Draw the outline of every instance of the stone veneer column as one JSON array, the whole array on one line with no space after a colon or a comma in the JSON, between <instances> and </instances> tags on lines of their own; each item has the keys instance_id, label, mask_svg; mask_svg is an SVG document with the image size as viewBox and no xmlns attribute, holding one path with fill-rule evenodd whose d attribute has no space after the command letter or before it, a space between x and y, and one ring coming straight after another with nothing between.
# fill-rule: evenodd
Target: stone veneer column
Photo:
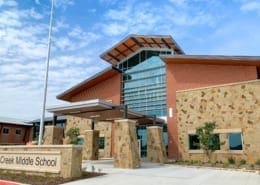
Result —
<instances>
[{"instance_id":1,"label":"stone veneer column","mask_svg":"<svg viewBox=\"0 0 260 185\"><path fill-rule=\"evenodd\" d=\"M114 124L115 124L114 137L114 167L119 168L139 168L140 166L140 159L138 151L138 145L136 131L136 121L125 119L121 120L116 120Z\"/></svg>"},{"instance_id":2,"label":"stone veneer column","mask_svg":"<svg viewBox=\"0 0 260 185\"><path fill-rule=\"evenodd\" d=\"M163 131L162 127L156 126L149 126L151 127L147 127L147 160L151 162L164 163L165 163L167 159L166 155L166 151L163 139Z\"/></svg>"},{"instance_id":3,"label":"stone veneer column","mask_svg":"<svg viewBox=\"0 0 260 185\"><path fill-rule=\"evenodd\" d=\"M50 126L45 126L45 128L43 140L43 144L46 145L51 145L51 144L55 145L59 145L63 144L64 129L62 127L58 127L53 125L48 125Z\"/></svg>"},{"instance_id":4,"label":"stone veneer column","mask_svg":"<svg viewBox=\"0 0 260 185\"><path fill-rule=\"evenodd\" d=\"M99 154L98 156L99 144L99 131L97 130L85 130L84 135L83 151L82 156L84 160L98 160Z\"/></svg>"}]
</instances>

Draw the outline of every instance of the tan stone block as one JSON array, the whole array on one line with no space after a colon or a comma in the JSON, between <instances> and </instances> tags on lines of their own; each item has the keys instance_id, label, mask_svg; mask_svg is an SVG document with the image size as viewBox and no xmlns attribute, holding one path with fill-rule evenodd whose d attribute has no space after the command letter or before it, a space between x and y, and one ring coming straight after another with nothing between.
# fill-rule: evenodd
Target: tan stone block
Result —
<instances>
[{"instance_id":1,"label":"tan stone block","mask_svg":"<svg viewBox=\"0 0 260 185\"><path fill-rule=\"evenodd\" d=\"M147 157L148 161L153 162L161 163L165 163L167 159L166 155L166 151L165 146L163 140L163 132L162 127L156 126L149 126L151 127L147 127Z\"/></svg>"},{"instance_id":2,"label":"tan stone block","mask_svg":"<svg viewBox=\"0 0 260 185\"><path fill-rule=\"evenodd\" d=\"M87 130L84 132L84 136L83 149L82 156L84 160L98 160L99 154L99 131L95 130Z\"/></svg>"},{"instance_id":3,"label":"tan stone block","mask_svg":"<svg viewBox=\"0 0 260 185\"><path fill-rule=\"evenodd\" d=\"M115 137L114 144L114 166L118 168L139 168L140 166L140 157L138 151L138 145L136 133L136 122L132 120L124 119L126 120L116 120L114 124L115 124L115 128L114 139Z\"/></svg>"},{"instance_id":4,"label":"tan stone block","mask_svg":"<svg viewBox=\"0 0 260 185\"><path fill-rule=\"evenodd\" d=\"M43 139L43 143L44 145L48 145L52 144L54 145L63 144L64 133L64 129L61 127L59 127L51 125L49 126L45 126L44 136Z\"/></svg>"}]
</instances>

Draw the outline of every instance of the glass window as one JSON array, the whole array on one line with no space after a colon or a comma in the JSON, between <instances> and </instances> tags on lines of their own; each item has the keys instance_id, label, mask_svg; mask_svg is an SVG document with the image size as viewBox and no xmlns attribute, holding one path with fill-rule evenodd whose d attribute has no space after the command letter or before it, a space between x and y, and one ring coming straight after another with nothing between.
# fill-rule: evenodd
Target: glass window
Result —
<instances>
[{"instance_id":1,"label":"glass window","mask_svg":"<svg viewBox=\"0 0 260 185\"><path fill-rule=\"evenodd\" d=\"M80 137L78 138L77 139L77 145L83 145L84 141L84 138Z\"/></svg>"},{"instance_id":2,"label":"glass window","mask_svg":"<svg viewBox=\"0 0 260 185\"><path fill-rule=\"evenodd\" d=\"M189 149L192 150L196 150L200 149L199 142L199 140L198 135L192 134L190 134L189 137Z\"/></svg>"},{"instance_id":3,"label":"glass window","mask_svg":"<svg viewBox=\"0 0 260 185\"><path fill-rule=\"evenodd\" d=\"M229 141L229 149L232 150L241 150L243 149L242 144L242 137L241 133L229 133L229 137L228 135Z\"/></svg>"},{"instance_id":4,"label":"glass window","mask_svg":"<svg viewBox=\"0 0 260 185\"><path fill-rule=\"evenodd\" d=\"M215 148L211 147L215 150L220 150L220 139L219 134L214 134L214 137L213 138L214 142L218 143L217 147L216 145Z\"/></svg>"},{"instance_id":5,"label":"glass window","mask_svg":"<svg viewBox=\"0 0 260 185\"><path fill-rule=\"evenodd\" d=\"M9 128L3 128L3 129L2 133L5 134L9 134Z\"/></svg>"},{"instance_id":6,"label":"glass window","mask_svg":"<svg viewBox=\"0 0 260 185\"><path fill-rule=\"evenodd\" d=\"M20 129L16 129L16 135L21 135L22 134L22 130Z\"/></svg>"},{"instance_id":7,"label":"glass window","mask_svg":"<svg viewBox=\"0 0 260 185\"><path fill-rule=\"evenodd\" d=\"M105 147L105 137L99 137L99 149L104 149Z\"/></svg>"}]
</instances>

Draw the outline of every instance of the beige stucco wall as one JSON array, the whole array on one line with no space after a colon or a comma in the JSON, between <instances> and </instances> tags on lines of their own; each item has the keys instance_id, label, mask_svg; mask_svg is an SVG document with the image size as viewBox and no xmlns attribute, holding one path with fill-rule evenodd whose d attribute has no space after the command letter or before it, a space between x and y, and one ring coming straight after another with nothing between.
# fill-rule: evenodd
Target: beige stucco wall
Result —
<instances>
[{"instance_id":1,"label":"beige stucco wall","mask_svg":"<svg viewBox=\"0 0 260 185\"><path fill-rule=\"evenodd\" d=\"M231 156L238 160L245 159L248 163L252 163L260 158L260 80L255 80L257 81L244 82L219 86L177 92L177 107L178 131L179 135L178 139L179 145L179 150L183 160L201 160L205 159L201 151L192 151L188 149L188 133L195 133L195 129L208 121L215 121L217 125L217 128L215 132L220 133L220 138L221 142L225 142L225 144L221 146L221 150L215 152L213 158L213 159L225 162ZM228 147L228 133L233 132L240 132L241 130L243 137L243 151L230 151Z\"/></svg>"},{"instance_id":2,"label":"beige stucco wall","mask_svg":"<svg viewBox=\"0 0 260 185\"><path fill-rule=\"evenodd\" d=\"M95 130L99 130L100 131L99 134L100 137L105 137L105 148L103 149L99 149L99 157L102 158L107 158L111 157L111 146L112 140L111 142L112 127L112 123L110 122L101 121L96 123L95 124ZM65 130L65 134L71 127L78 127L80 130L80 134L83 139L84 137L84 132L87 130L91 130L91 120L89 119L77 116L67 116L67 122Z\"/></svg>"}]
</instances>

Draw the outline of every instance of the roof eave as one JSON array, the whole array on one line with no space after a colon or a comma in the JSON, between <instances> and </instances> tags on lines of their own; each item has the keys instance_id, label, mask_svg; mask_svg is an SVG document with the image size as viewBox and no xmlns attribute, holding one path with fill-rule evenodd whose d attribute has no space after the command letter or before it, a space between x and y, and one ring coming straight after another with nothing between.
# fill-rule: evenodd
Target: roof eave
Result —
<instances>
[{"instance_id":1,"label":"roof eave","mask_svg":"<svg viewBox=\"0 0 260 185\"><path fill-rule=\"evenodd\" d=\"M68 98L68 94L71 93L87 83L102 75L103 75L111 70L114 70L119 72L120 73L122 72L117 68L113 66L111 66L107 68L100 72L85 80L79 83L67 90L60 94L56 96L57 99L64 100L66 101Z\"/></svg>"}]
</instances>

